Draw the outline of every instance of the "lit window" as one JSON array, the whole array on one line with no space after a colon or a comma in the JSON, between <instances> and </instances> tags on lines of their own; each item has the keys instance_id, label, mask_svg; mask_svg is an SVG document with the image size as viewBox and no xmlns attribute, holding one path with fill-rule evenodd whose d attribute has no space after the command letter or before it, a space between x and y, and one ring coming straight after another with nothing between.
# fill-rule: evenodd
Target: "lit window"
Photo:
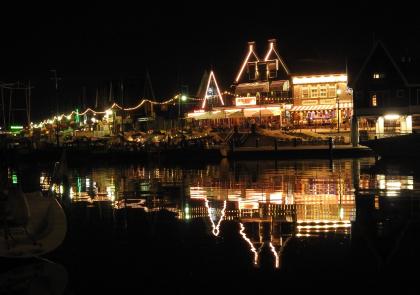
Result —
<instances>
[{"instance_id":1,"label":"lit window","mask_svg":"<svg viewBox=\"0 0 420 295\"><path fill-rule=\"evenodd\" d=\"M385 74L383 73L374 73L373 75L373 79L383 79L385 76Z\"/></svg>"},{"instance_id":2,"label":"lit window","mask_svg":"<svg viewBox=\"0 0 420 295\"><path fill-rule=\"evenodd\" d=\"M311 98L317 98L318 96L318 88L316 87L311 87Z\"/></svg>"},{"instance_id":3,"label":"lit window","mask_svg":"<svg viewBox=\"0 0 420 295\"><path fill-rule=\"evenodd\" d=\"M302 98L309 98L309 88L307 87L302 87Z\"/></svg>"},{"instance_id":4,"label":"lit window","mask_svg":"<svg viewBox=\"0 0 420 295\"><path fill-rule=\"evenodd\" d=\"M320 97L323 98L327 97L327 86L325 85L321 85L320 88Z\"/></svg>"},{"instance_id":5,"label":"lit window","mask_svg":"<svg viewBox=\"0 0 420 295\"><path fill-rule=\"evenodd\" d=\"M328 87L328 97L333 98L331 97L336 97L336 91L337 89L335 85L332 86L332 85Z\"/></svg>"},{"instance_id":6,"label":"lit window","mask_svg":"<svg viewBox=\"0 0 420 295\"><path fill-rule=\"evenodd\" d=\"M372 106L375 107L377 106L377 96L376 95L372 95L371 100Z\"/></svg>"}]
</instances>

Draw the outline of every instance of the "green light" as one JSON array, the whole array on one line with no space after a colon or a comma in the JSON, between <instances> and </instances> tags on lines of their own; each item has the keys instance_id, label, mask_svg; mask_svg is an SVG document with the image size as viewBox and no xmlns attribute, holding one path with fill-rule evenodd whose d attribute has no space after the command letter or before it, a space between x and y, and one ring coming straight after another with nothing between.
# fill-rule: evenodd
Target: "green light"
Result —
<instances>
[{"instance_id":1,"label":"green light","mask_svg":"<svg viewBox=\"0 0 420 295\"><path fill-rule=\"evenodd\" d=\"M12 177L12 182L13 184L17 184L18 183L18 179L16 174L13 174Z\"/></svg>"},{"instance_id":2,"label":"green light","mask_svg":"<svg viewBox=\"0 0 420 295\"><path fill-rule=\"evenodd\" d=\"M78 177L77 180L77 190L80 195L82 188L81 181L80 177Z\"/></svg>"},{"instance_id":3,"label":"green light","mask_svg":"<svg viewBox=\"0 0 420 295\"><path fill-rule=\"evenodd\" d=\"M11 128L10 129L15 131L18 130L22 130L23 128L23 126L17 125L13 125L9 127Z\"/></svg>"},{"instance_id":4,"label":"green light","mask_svg":"<svg viewBox=\"0 0 420 295\"><path fill-rule=\"evenodd\" d=\"M186 95L182 95L181 98L181 100L185 102L187 100L187 96Z\"/></svg>"},{"instance_id":5,"label":"green light","mask_svg":"<svg viewBox=\"0 0 420 295\"><path fill-rule=\"evenodd\" d=\"M80 123L79 110L77 109L74 111L76 112L75 121L76 123Z\"/></svg>"}]
</instances>

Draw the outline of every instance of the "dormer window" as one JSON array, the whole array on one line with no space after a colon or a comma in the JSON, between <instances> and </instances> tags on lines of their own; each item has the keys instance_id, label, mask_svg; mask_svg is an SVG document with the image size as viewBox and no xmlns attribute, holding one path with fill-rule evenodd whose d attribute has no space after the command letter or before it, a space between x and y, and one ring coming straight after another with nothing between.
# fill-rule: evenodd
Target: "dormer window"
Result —
<instances>
[{"instance_id":1,"label":"dormer window","mask_svg":"<svg viewBox=\"0 0 420 295\"><path fill-rule=\"evenodd\" d=\"M373 75L373 79L381 79L385 78L385 74L383 73L374 73Z\"/></svg>"},{"instance_id":2,"label":"dormer window","mask_svg":"<svg viewBox=\"0 0 420 295\"><path fill-rule=\"evenodd\" d=\"M377 98L376 94L375 94L371 96L371 103L372 107L376 107L377 105Z\"/></svg>"}]
</instances>

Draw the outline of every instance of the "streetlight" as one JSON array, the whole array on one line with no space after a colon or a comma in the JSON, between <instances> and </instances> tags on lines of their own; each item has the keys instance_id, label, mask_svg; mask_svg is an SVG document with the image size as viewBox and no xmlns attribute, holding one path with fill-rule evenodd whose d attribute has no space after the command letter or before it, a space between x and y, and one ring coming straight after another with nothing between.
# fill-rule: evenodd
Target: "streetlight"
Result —
<instances>
[{"instance_id":1,"label":"streetlight","mask_svg":"<svg viewBox=\"0 0 420 295\"><path fill-rule=\"evenodd\" d=\"M178 97L179 101L178 114L178 118L181 122L182 119L181 118L181 102L186 102L188 98L185 94L179 94Z\"/></svg>"},{"instance_id":2,"label":"streetlight","mask_svg":"<svg viewBox=\"0 0 420 295\"><path fill-rule=\"evenodd\" d=\"M339 106L340 102L340 97L339 97L341 94L341 89L337 89L336 93L337 95L337 123L338 133L340 133L340 104Z\"/></svg>"}]
</instances>

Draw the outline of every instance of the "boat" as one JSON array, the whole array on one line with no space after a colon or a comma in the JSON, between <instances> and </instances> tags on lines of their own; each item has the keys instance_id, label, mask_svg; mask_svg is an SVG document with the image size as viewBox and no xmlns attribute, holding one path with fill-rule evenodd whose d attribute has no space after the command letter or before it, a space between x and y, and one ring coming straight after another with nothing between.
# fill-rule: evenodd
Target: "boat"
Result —
<instances>
[{"instance_id":1,"label":"boat","mask_svg":"<svg viewBox=\"0 0 420 295\"><path fill-rule=\"evenodd\" d=\"M60 162L55 163L51 186L49 190L45 193L41 191L27 192L23 192L20 187L7 187L0 189L0 257L11 258L22 258L37 257L50 252L57 248L64 240L67 230L67 221L65 213L63 209L57 200L53 191L54 186L65 180L66 176L66 159L64 151Z\"/></svg>"},{"instance_id":2,"label":"boat","mask_svg":"<svg viewBox=\"0 0 420 295\"><path fill-rule=\"evenodd\" d=\"M3 212L1 213L2 224L0 230L0 257L15 258L25 258L43 255L52 251L58 247L63 241L65 237L67 229L67 222L65 214L61 206L52 194L45 196L40 192L25 193L18 189L3 191L1 206Z\"/></svg>"},{"instance_id":3,"label":"boat","mask_svg":"<svg viewBox=\"0 0 420 295\"><path fill-rule=\"evenodd\" d=\"M373 150L374 152L382 157L391 158L420 158L420 133L413 133L411 134L380 138L376 139L366 140L360 142L361 145L366 146Z\"/></svg>"}]
</instances>

